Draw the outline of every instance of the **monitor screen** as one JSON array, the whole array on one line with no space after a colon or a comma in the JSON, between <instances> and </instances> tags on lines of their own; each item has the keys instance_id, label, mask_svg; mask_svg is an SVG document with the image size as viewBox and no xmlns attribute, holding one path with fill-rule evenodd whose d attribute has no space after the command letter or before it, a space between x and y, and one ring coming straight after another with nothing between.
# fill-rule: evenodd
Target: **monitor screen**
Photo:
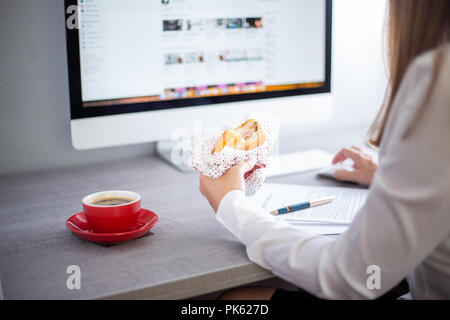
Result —
<instances>
[{"instance_id":1,"label":"monitor screen","mask_svg":"<svg viewBox=\"0 0 450 320\"><path fill-rule=\"evenodd\" d=\"M78 5L77 29L67 28L67 37L72 119L116 114L240 101L326 92L330 91L331 32L331 0L124 0L66 0L66 7Z\"/></svg>"}]
</instances>

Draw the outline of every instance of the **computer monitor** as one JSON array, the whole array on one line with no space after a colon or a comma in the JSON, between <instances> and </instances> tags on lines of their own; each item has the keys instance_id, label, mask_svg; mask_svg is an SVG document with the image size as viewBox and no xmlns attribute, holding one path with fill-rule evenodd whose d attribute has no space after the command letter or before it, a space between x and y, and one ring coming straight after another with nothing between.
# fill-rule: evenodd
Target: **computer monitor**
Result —
<instances>
[{"instance_id":1,"label":"computer monitor","mask_svg":"<svg viewBox=\"0 0 450 320\"><path fill-rule=\"evenodd\" d=\"M66 0L67 45L70 91L72 143L76 149L88 149L170 139L175 129L191 129L196 121L205 129L223 125L232 120L253 112L271 113L280 118L281 123L320 120L331 113L331 0L86 0Z\"/></svg>"}]
</instances>

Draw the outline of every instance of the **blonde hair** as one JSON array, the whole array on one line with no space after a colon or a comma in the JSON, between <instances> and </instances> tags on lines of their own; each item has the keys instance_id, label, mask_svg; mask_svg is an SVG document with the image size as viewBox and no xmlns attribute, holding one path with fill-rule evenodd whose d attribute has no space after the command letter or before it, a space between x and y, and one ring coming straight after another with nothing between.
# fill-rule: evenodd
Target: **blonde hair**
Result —
<instances>
[{"instance_id":1,"label":"blonde hair","mask_svg":"<svg viewBox=\"0 0 450 320\"><path fill-rule=\"evenodd\" d=\"M381 142L386 124L394 101L406 72L412 61L420 55L430 50L442 47L450 42L450 0L390 0L388 8L388 61L389 83L385 101L379 112L368 133L368 140L371 145L378 147ZM434 62L434 72L428 95L423 104L425 105L431 95L434 84L438 77L440 67L443 63L444 49L442 48L438 53Z\"/></svg>"}]
</instances>

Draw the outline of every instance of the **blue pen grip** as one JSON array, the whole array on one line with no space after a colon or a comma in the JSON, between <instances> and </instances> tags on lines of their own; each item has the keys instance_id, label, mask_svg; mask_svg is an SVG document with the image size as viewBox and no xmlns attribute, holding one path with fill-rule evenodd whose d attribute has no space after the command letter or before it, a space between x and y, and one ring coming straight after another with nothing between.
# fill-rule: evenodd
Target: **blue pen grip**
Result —
<instances>
[{"instance_id":1,"label":"blue pen grip","mask_svg":"<svg viewBox=\"0 0 450 320\"><path fill-rule=\"evenodd\" d=\"M310 208L310 203L308 202L300 204L299 204L286 207L278 210L278 214L286 214L288 213L297 211Z\"/></svg>"}]
</instances>

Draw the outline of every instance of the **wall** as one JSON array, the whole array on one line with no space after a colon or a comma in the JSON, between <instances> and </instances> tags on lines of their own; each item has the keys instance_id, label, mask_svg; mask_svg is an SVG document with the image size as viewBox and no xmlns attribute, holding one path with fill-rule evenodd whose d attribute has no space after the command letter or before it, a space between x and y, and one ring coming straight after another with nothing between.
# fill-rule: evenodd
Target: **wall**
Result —
<instances>
[{"instance_id":1,"label":"wall","mask_svg":"<svg viewBox=\"0 0 450 320\"><path fill-rule=\"evenodd\" d=\"M16 0L12 1L0 0L0 39L2 44L0 55L0 175L9 174L121 159L152 154L154 150L154 144L147 144L90 151L76 151L71 147L69 105L65 37L64 5L62 0ZM335 11L333 73L333 86L336 109L331 125L351 125L355 123L368 123L375 113L382 100L385 82L381 43L382 25L384 14L385 0L334 0Z\"/></svg>"},{"instance_id":2,"label":"wall","mask_svg":"<svg viewBox=\"0 0 450 320\"><path fill-rule=\"evenodd\" d=\"M384 53L385 44L384 39L386 7L386 0L334 0L333 78L333 89L336 107L334 121L340 123L351 121L366 123L370 123L376 114L383 101L387 83Z\"/></svg>"}]
</instances>

